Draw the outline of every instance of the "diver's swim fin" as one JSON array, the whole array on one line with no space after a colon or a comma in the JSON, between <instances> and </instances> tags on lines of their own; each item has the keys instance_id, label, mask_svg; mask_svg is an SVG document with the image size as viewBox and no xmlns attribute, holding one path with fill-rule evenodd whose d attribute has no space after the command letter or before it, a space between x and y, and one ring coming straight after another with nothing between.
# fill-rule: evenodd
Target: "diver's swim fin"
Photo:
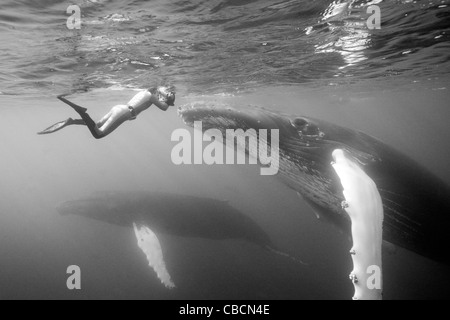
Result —
<instances>
[{"instance_id":1,"label":"diver's swim fin","mask_svg":"<svg viewBox=\"0 0 450 320\"><path fill-rule=\"evenodd\" d=\"M60 95L56 97L58 98L58 99L72 107L77 113L86 113L87 109L82 107L78 105L73 103L70 101L66 99L61 95Z\"/></svg>"},{"instance_id":2,"label":"diver's swim fin","mask_svg":"<svg viewBox=\"0 0 450 320\"><path fill-rule=\"evenodd\" d=\"M75 120L71 118L68 118L67 120L56 123L46 129L36 134L41 135L53 133L62 129L70 125L85 125L84 121L82 120Z\"/></svg>"}]
</instances>

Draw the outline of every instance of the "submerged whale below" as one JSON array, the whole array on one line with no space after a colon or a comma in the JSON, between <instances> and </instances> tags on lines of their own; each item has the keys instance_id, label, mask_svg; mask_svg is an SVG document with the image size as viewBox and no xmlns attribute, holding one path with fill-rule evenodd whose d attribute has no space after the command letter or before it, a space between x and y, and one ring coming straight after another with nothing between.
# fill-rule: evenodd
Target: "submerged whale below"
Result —
<instances>
[{"instance_id":1,"label":"submerged whale below","mask_svg":"<svg viewBox=\"0 0 450 320\"><path fill-rule=\"evenodd\" d=\"M187 125L194 126L194 121L202 121L202 130L217 129L223 133L225 143L227 129L253 129L257 132L261 129L278 129L280 159L278 176L282 178L287 185L297 191L313 208L316 213L336 224L350 233L350 218L342 207L343 189L338 176L331 165L333 150L340 149L345 151L362 167L364 171L375 183L381 196L384 211L383 240L410 250L434 260L450 264L448 229L450 225L450 188L427 170L395 149L364 133L335 125L321 120L305 117L286 115L255 107L246 107L238 110L227 106L216 107L198 103L191 106L185 106L179 109L179 114ZM254 146L244 146L247 153L249 148Z\"/></svg>"},{"instance_id":2,"label":"submerged whale below","mask_svg":"<svg viewBox=\"0 0 450 320\"><path fill-rule=\"evenodd\" d=\"M155 271L160 279L167 287L171 288L175 286L171 279L164 262L162 251L157 235L161 233L179 236L219 240L236 239L247 241L273 253L288 257L297 262L302 262L276 249L268 235L250 218L231 206L225 201L191 196L166 193L144 193L106 192L84 199L65 202L57 208L58 212L63 215L72 214L82 216L116 225L127 227L134 227L139 246L145 253L150 265Z\"/></svg>"}]
</instances>

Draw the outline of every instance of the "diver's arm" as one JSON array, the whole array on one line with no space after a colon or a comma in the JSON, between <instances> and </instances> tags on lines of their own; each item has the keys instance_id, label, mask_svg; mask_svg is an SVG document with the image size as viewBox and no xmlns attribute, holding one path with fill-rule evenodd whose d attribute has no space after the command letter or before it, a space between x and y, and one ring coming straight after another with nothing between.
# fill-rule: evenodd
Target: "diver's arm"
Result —
<instances>
[{"instance_id":1,"label":"diver's arm","mask_svg":"<svg viewBox=\"0 0 450 320\"><path fill-rule=\"evenodd\" d=\"M165 87L159 87L157 88L149 89L149 90L152 94L151 100L152 99L153 104L163 111L166 111L170 106L174 106L175 98L175 92L173 91L169 91L169 89Z\"/></svg>"},{"instance_id":2,"label":"diver's arm","mask_svg":"<svg viewBox=\"0 0 450 320\"><path fill-rule=\"evenodd\" d=\"M169 105L168 104L164 102L159 100L154 94L152 97L152 103L156 106L163 111L166 111L169 107Z\"/></svg>"},{"instance_id":3,"label":"diver's arm","mask_svg":"<svg viewBox=\"0 0 450 320\"><path fill-rule=\"evenodd\" d=\"M175 92L166 92L159 89L153 88L155 89L144 90L138 93L129 101L127 105L133 109L136 113L136 115L149 108L153 104L165 112L169 107L169 106L174 104L175 98Z\"/></svg>"}]
</instances>

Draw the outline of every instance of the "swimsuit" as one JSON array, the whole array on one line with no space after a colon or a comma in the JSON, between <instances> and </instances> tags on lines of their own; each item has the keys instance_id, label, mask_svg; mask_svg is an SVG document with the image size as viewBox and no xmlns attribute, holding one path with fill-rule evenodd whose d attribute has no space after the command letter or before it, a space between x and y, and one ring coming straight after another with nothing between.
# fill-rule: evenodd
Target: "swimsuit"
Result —
<instances>
[{"instance_id":1,"label":"swimsuit","mask_svg":"<svg viewBox=\"0 0 450 320\"><path fill-rule=\"evenodd\" d=\"M135 110L132 106L128 106L129 111L131 115L131 118L128 120L135 120L137 118L137 114Z\"/></svg>"}]
</instances>

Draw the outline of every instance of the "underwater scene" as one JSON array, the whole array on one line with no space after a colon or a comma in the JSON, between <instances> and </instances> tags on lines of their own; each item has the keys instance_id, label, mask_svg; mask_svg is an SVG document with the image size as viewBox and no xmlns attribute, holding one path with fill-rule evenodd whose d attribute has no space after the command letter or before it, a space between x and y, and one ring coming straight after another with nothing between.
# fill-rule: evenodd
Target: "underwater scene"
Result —
<instances>
[{"instance_id":1,"label":"underwater scene","mask_svg":"<svg viewBox=\"0 0 450 320\"><path fill-rule=\"evenodd\" d=\"M2 0L0 8L0 299L276 300L427 299L449 299L450 271L450 125L450 1L446 0L117 0Z\"/></svg>"}]
</instances>

